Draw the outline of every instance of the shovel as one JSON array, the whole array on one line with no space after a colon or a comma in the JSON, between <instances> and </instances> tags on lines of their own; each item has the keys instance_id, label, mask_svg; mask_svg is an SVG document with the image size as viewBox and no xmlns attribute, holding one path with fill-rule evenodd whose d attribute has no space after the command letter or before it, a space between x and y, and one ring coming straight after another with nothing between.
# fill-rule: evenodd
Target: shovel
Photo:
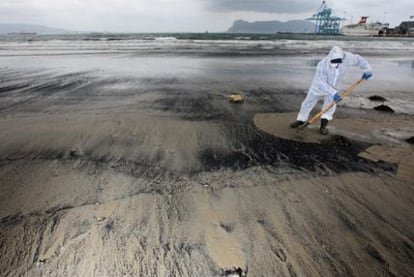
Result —
<instances>
[{"instance_id":1,"label":"shovel","mask_svg":"<svg viewBox=\"0 0 414 277\"><path fill-rule=\"evenodd\" d=\"M317 120L326 112L335 105L339 104L337 103L339 102L333 101L322 110L317 114L314 116L309 120L302 125L300 125L297 129L297 131L300 131L307 127L309 125L313 123ZM365 79L362 78L353 84L339 95L342 100L346 95L347 95Z\"/></svg>"}]
</instances>

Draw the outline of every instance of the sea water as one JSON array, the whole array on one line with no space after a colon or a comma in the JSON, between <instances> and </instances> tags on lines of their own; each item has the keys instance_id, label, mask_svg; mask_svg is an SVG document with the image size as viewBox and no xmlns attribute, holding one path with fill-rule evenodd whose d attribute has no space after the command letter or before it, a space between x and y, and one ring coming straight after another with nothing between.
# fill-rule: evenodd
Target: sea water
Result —
<instances>
[{"instance_id":1,"label":"sea water","mask_svg":"<svg viewBox=\"0 0 414 277\"><path fill-rule=\"evenodd\" d=\"M254 89L258 87L300 89L305 93L312 80L316 65L328 52L332 46L337 45L347 51L359 54L367 59L373 68L374 76L353 94L348 97L347 105L359 108L371 108L367 96L375 94L385 97L394 110L400 113L414 114L414 38L391 38L328 36L289 34L229 34L225 33L209 34L100 34L45 35L26 36L6 35L0 36L0 87L14 85L23 79L13 80L12 76L29 76L36 73L54 75L83 73L83 77L126 79L147 80L153 79L164 80L168 87L168 80L178 80L182 82L197 82L209 88L231 90ZM344 79L342 90L361 77L361 70L353 67ZM127 82L112 84L119 87L128 86Z\"/></svg>"}]
</instances>

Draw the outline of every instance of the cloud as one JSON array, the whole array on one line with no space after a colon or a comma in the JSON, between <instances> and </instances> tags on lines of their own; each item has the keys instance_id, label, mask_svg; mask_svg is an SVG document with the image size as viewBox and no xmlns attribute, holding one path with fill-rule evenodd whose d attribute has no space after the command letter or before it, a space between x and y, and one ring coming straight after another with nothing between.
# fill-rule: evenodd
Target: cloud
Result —
<instances>
[{"instance_id":1,"label":"cloud","mask_svg":"<svg viewBox=\"0 0 414 277\"><path fill-rule=\"evenodd\" d=\"M207 8L213 11L218 12L248 11L254 12L267 13L299 13L311 11L316 11L320 4L311 1L301 0L205 0Z\"/></svg>"},{"instance_id":2,"label":"cloud","mask_svg":"<svg viewBox=\"0 0 414 277\"><path fill-rule=\"evenodd\" d=\"M97 30L149 32L188 31L224 31L237 19L242 19L250 21L303 19L311 16L317 11L323 0L314 1L302 0L166 0L0 0L0 23L29 23L73 30ZM345 23L354 22L362 15L367 15L374 21L386 19L393 26L397 25L403 20L408 20L410 15L414 15L412 8L412 0L399 0L398 5L388 0L357 0L339 1L327 0L328 7L333 9L335 15L348 18Z\"/></svg>"},{"instance_id":3,"label":"cloud","mask_svg":"<svg viewBox=\"0 0 414 277\"><path fill-rule=\"evenodd\" d=\"M363 0L365 1L357 0L349 0L346 2L342 2L336 1L336 5L333 7L337 14L337 15L344 16L348 19L345 22L345 24L349 24L352 20L352 23L356 23L360 16L369 16L368 21L385 21L391 24L390 27L394 27L400 24L400 22L405 20L409 20L409 16L414 14L412 7L412 0L399 0L397 5L395 2L384 0Z\"/></svg>"}]
</instances>

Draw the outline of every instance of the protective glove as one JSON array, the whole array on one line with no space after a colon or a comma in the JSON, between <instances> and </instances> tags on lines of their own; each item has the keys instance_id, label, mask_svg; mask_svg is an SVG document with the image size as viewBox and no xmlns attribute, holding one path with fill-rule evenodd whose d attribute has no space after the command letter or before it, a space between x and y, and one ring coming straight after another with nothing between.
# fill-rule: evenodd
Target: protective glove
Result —
<instances>
[{"instance_id":1,"label":"protective glove","mask_svg":"<svg viewBox=\"0 0 414 277\"><path fill-rule=\"evenodd\" d=\"M338 103L342 100L342 99L337 92L334 94L333 95L333 100Z\"/></svg>"},{"instance_id":2,"label":"protective glove","mask_svg":"<svg viewBox=\"0 0 414 277\"><path fill-rule=\"evenodd\" d=\"M368 80L371 76L372 78L372 74L373 75L371 71L367 71L363 73L362 78L363 79Z\"/></svg>"}]
</instances>

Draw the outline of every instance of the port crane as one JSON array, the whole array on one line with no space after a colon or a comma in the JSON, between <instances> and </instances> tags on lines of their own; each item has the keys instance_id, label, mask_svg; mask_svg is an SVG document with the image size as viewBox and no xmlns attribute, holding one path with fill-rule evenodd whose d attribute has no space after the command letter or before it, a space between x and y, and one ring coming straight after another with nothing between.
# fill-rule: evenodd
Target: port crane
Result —
<instances>
[{"instance_id":1,"label":"port crane","mask_svg":"<svg viewBox=\"0 0 414 277\"><path fill-rule=\"evenodd\" d=\"M327 7L326 1L323 1L321 5L317 11L311 18L307 18L306 20L315 21L316 26L315 27L315 33L322 34L339 34L340 32L340 22L346 19L342 18L332 15L332 9Z\"/></svg>"}]
</instances>

